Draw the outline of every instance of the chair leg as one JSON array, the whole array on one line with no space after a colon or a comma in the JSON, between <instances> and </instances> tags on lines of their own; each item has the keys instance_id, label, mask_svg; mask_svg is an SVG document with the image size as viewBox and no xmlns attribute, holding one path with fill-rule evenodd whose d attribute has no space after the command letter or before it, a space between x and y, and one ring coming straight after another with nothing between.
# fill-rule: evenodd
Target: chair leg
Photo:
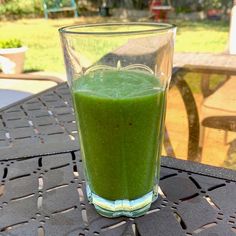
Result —
<instances>
[{"instance_id":1,"label":"chair leg","mask_svg":"<svg viewBox=\"0 0 236 236\"><path fill-rule=\"evenodd\" d=\"M164 133L164 137L163 144L166 151L167 156L176 157L173 147L170 140L168 132L166 127L165 125Z\"/></svg>"},{"instance_id":2,"label":"chair leg","mask_svg":"<svg viewBox=\"0 0 236 236\"><path fill-rule=\"evenodd\" d=\"M224 145L227 145L228 133L228 131L225 131L224 134Z\"/></svg>"},{"instance_id":3,"label":"chair leg","mask_svg":"<svg viewBox=\"0 0 236 236\"><path fill-rule=\"evenodd\" d=\"M202 150L203 149L204 143L205 134L205 130L206 128L204 126L200 125L200 133L199 142L199 146Z\"/></svg>"},{"instance_id":4,"label":"chair leg","mask_svg":"<svg viewBox=\"0 0 236 236\"><path fill-rule=\"evenodd\" d=\"M200 124L200 128L199 141L199 159L200 157L199 161L202 157L203 149L205 137L205 130L206 128Z\"/></svg>"},{"instance_id":5,"label":"chair leg","mask_svg":"<svg viewBox=\"0 0 236 236\"><path fill-rule=\"evenodd\" d=\"M48 19L48 13L45 9L44 13L45 19Z\"/></svg>"},{"instance_id":6,"label":"chair leg","mask_svg":"<svg viewBox=\"0 0 236 236\"><path fill-rule=\"evenodd\" d=\"M78 17L78 13L76 8L74 11L74 17L77 18Z\"/></svg>"}]
</instances>

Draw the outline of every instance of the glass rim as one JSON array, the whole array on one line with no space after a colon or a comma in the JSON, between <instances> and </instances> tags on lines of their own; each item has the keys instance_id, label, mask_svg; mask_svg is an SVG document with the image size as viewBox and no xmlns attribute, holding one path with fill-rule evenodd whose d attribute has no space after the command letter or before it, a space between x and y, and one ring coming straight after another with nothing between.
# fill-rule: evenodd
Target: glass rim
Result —
<instances>
[{"instance_id":1,"label":"glass rim","mask_svg":"<svg viewBox=\"0 0 236 236\"><path fill-rule=\"evenodd\" d=\"M101 23L81 24L73 25L69 26L65 26L58 29L59 32L63 34L67 34L86 35L119 35L124 34L128 35L132 34L153 33L155 33L164 32L172 29L173 30L177 28L178 27L174 24L165 23L145 22L128 22L123 23ZM125 26L123 25L134 26L149 26L158 27L155 29L156 28L151 29L127 31L119 31L109 32L109 30L102 32L91 31L87 30L83 31L75 31L75 29L89 28L93 28L99 26Z\"/></svg>"}]
</instances>

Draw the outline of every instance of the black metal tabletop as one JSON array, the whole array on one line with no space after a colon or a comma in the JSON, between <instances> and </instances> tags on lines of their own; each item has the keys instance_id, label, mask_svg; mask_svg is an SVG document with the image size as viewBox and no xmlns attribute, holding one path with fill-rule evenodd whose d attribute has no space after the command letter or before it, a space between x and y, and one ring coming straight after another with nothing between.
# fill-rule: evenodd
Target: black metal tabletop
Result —
<instances>
[{"instance_id":1,"label":"black metal tabletop","mask_svg":"<svg viewBox=\"0 0 236 236\"><path fill-rule=\"evenodd\" d=\"M236 236L236 177L235 172L199 164L166 157L162 159L160 187L158 200L152 204L151 208L145 216L134 218L122 218L108 219L97 214L93 206L88 203L85 191L85 182L82 170L82 163L78 149L70 152L35 156L30 158L4 161L0 161L0 235L18 236L25 235L34 236L38 235L61 236L84 235L133 236L137 235L148 236L180 236L184 235L213 236Z\"/></svg>"},{"instance_id":2,"label":"black metal tabletop","mask_svg":"<svg viewBox=\"0 0 236 236\"><path fill-rule=\"evenodd\" d=\"M1 110L0 111L0 152L1 150L0 160L11 159L39 154L49 153L61 151L72 150L78 147L77 129L76 126L72 107L71 98L67 84L64 83L46 91L16 103Z\"/></svg>"},{"instance_id":3,"label":"black metal tabletop","mask_svg":"<svg viewBox=\"0 0 236 236\"><path fill-rule=\"evenodd\" d=\"M85 182L82 170L82 161L80 157L80 153L70 94L66 84L62 84L40 94L7 107L0 111L0 235L22 235L27 236L35 235L39 236L48 235L78 235L82 236L93 235L111 235L173 236L189 235L206 236L236 236L236 171L228 169L215 167L166 157L162 159L160 187L158 200L152 204L151 208L146 215L138 218L121 218L109 219L102 217L96 213L92 205L87 202L85 190ZM188 155L195 155L193 160L197 161L201 152L200 147L191 149L199 140L193 135L199 127L193 126L197 121L198 116L191 116L188 120L190 137ZM164 145L170 145L166 150L173 153L175 150L171 144L172 139L166 136ZM190 99L191 95L188 86L179 90ZM174 84L181 89L184 82L177 77ZM192 103L185 104L187 111Z\"/></svg>"}]
</instances>

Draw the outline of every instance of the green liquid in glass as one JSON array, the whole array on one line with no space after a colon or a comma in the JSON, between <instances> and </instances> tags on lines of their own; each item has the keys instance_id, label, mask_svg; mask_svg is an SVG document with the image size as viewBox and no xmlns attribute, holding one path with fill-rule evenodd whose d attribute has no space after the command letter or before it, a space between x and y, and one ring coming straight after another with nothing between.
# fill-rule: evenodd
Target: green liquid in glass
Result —
<instances>
[{"instance_id":1,"label":"green liquid in glass","mask_svg":"<svg viewBox=\"0 0 236 236\"><path fill-rule=\"evenodd\" d=\"M124 70L100 70L102 71L91 72L75 81L73 85L73 96L76 115L79 121L80 140L85 163L86 173L91 191L97 195L108 200L127 199L132 200L143 196L153 190L155 183L156 173L159 173L159 156L163 117L165 102L164 90L161 86L157 78L152 75L141 72Z\"/></svg>"}]
</instances>

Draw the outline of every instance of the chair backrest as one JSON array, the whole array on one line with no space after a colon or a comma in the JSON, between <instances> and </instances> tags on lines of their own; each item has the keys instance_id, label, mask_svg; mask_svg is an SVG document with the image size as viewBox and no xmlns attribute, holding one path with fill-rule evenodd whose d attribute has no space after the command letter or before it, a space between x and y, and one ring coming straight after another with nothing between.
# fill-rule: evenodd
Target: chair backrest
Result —
<instances>
[{"instance_id":1,"label":"chair backrest","mask_svg":"<svg viewBox=\"0 0 236 236\"><path fill-rule=\"evenodd\" d=\"M74 17L78 17L77 7L76 4L75 0L43 0L43 5L45 18L48 19L48 13L54 12L70 11L74 11Z\"/></svg>"},{"instance_id":2,"label":"chair backrest","mask_svg":"<svg viewBox=\"0 0 236 236\"><path fill-rule=\"evenodd\" d=\"M76 5L75 0L43 0L44 4L44 8L49 9L60 9L64 7L74 7Z\"/></svg>"}]
</instances>

